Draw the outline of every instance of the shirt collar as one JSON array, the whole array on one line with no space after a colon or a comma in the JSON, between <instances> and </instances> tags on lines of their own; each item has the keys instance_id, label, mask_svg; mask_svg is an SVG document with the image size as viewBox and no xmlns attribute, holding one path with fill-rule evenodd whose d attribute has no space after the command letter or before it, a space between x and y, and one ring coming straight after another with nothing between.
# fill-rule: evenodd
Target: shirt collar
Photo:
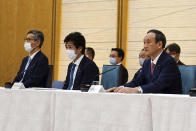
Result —
<instances>
[{"instance_id":1,"label":"shirt collar","mask_svg":"<svg viewBox=\"0 0 196 131\"><path fill-rule=\"evenodd\" d=\"M76 64L78 67L80 63L84 56L85 55L81 55L75 62L72 63Z\"/></svg>"},{"instance_id":2,"label":"shirt collar","mask_svg":"<svg viewBox=\"0 0 196 131\"><path fill-rule=\"evenodd\" d=\"M34 57L34 56L41 50L39 50L35 52L31 55L30 54L31 61Z\"/></svg>"},{"instance_id":3,"label":"shirt collar","mask_svg":"<svg viewBox=\"0 0 196 131\"><path fill-rule=\"evenodd\" d=\"M122 63L121 62L116 65L121 65Z\"/></svg>"},{"instance_id":4,"label":"shirt collar","mask_svg":"<svg viewBox=\"0 0 196 131\"><path fill-rule=\"evenodd\" d=\"M152 61L152 58L151 60L151 64L152 62L156 65L157 62L159 58L163 51Z\"/></svg>"}]
</instances>

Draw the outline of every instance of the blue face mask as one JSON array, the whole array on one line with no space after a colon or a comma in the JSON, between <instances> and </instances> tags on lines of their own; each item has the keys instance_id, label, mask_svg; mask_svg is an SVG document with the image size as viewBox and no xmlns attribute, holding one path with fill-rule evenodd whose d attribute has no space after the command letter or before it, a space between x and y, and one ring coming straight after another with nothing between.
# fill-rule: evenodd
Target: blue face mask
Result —
<instances>
[{"instance_id":1,"label":"blue face mask","mask_svg":"<svg viewBox=\"0 0 196 131\"><path fill-rule=\"evenodd\" d=\"M111 57L110 56L109 62L110 60L110 64L115 65L116 65L116 59Z\"/></svg>"}]
</instances>

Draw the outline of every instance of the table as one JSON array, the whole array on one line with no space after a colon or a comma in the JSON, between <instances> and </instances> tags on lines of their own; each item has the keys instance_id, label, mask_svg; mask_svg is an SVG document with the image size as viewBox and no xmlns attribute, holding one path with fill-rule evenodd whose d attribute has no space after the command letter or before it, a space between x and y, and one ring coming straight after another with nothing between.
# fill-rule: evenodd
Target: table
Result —
<instances>
[{"instance_id":1,"label":"table","mask_svg":"<svg viewBox=\"0 0 196 131\"><path fill-rule=\"evenodd\" d=\"M1 105L0 110L0 130L3 131L71 131L192 131L196 129L196 98L190 97L186 95L141 94L128 94L106 93L83 93L76 91L54 90L45 90L27 89L13 90L0 88L0 101Z\"/></svg>"},{"instance_id":2,"label":"table","mask_svg":"<svg viewBox=\"0 0 196 131\"><path fill-rule=\"evenodd\" d=\"M155 96L155 95L151 97L152 111L153 127L153 131L195 131L196 129L196 97L190 97L187 95L163 95Z\"/></svg>"}]
</instances>

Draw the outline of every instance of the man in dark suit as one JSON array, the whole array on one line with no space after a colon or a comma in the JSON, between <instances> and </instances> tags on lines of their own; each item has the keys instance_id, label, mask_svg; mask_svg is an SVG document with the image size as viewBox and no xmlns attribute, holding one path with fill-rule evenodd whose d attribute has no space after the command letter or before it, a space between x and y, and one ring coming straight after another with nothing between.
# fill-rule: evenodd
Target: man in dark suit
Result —
<instances>
[{"instance_id":1,"label":"man in dark suit","mask_svg":"<svg viewBox=\"0 0 196 131\"><path fill-rule=\"evenodd\" d=\"M169 44L165 49L166 52L174 58L178 66L179 65L185 65L185 64L181 62L179 58L180 56L181 50L179 45L175 43L171 43L173 44Z\"/></svg>"},{"instance_id":2,"label":"man in dark suit","mask_svg":"<svg viewBox=\"0 0 196 131\"><path fill-rule=\"evenodd\" d=\"M73 60L69 65L68 67L67 74L65 82L63 89L72 90L80 90L80 86L84 84L84 85L88 85L92 84L93 81L98 81L99 79L99 75L98 77L99 71L99 70L96 64L91 60L84 55L85 51L85 44L86 44L84 36L80 33L78 32L74 32L65 37L64 41L66 49L66 53L68 57L72 60Z\"/></svg>"},{"instance_id":3,"label":"man in dark suit","mask_svg":"<svg viewBox=\"0 0 196 131\"><path fill-rule=\"evenodd\" d=\"M95 52L94 49L90 47L86 47L85 52L86 58L87 56L90 60L94 61L93 60L95 56Z\"/></svg>"},{"instance_id":4,"label":"man in dark suit","mask_svg":"<svg viewBox=\"0 0 196 131\"><path fill-rule=\"evenodd\" d=\"M123 61L124 57L124 51L122 49L118 48L113 48L111 49L110 58L110 64L115 65L120 65L120 71L121 69L120 74L120 78L119 76L120 80L119 85L124 85L128 80L128 73L127 69L123 66L121 62Z\"/></svg>"},{"instance_id":5,"label":"man in dark suit","mask_svg":"<svg viewBox=\"0 0 196 131\"><path fill-rule=\"evenodd\" d=\"M41 52L41 48L43 44L44 40L44 36L42 32L37 30L30 30L27 34L27 38L26 36L24 47L27 52L29 52L29 56L26 56L23 60L18 73L17 74L17 75L13 81L13 83L18 82L22 82L26 88L31 87L44 87L46 83L45 84L48 72L48 58Z\"/></svg>"},{"instance_id":6,"label":"man in dark suit","mask_svg":"<svg viewBox=\"0 0 196 131\"><path fill-rule=\"evenodd\" d=\"M141 67L142 67L145 60L149 58L149 56L147 56L144 49L142 49L139 54L139 63ZM140 68L135 74L132 80L132 81L139 82L136 84L140 84L141 80L140 79L140 75L142 75L142 68ZM126 86L126 85L127 84L123 85Z\"/></svg>"},{"instance_id":7,"label":"man in dark suit","mask_svg":"<svg viewBox=\"0 0 196 131\"><path fill-rule=\"evenodd\" d=\"M112 88L107 91L111 91L123 93L159 93L178 94L182 94L181 75L176 63L173 58L164 51L165 43L166 45L166 40L165 35L161 32L157 30L151 30L147 32L147 34L144 39L144 48L146 52L146 56L147 55L151 57L145 61L142 68L142 73L140 77L141 83L137 85L137 82L133 81L130 82L125 85L126 87L120 86L122 87Z\"/></svg>"}]
</instances>

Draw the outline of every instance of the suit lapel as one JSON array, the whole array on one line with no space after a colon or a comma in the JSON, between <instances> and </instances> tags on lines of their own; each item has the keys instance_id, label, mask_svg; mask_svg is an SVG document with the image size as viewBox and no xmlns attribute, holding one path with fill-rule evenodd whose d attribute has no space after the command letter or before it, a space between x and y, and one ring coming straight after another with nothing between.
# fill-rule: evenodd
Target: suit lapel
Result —
<instances>
[{"instance_id":1,"label":"suit lapel","mask_svg":"<svg viewBox=\"0 0 196 131\"><path fill-rule=\"evenodd\" d=\"M156 79L157 79L157 78L160 73L161 67L161 63L162 61L165 57L165 51L163 51L158 60L155 66L155 67L152 77L152 81Z\"/></svg>"},{"instance_id":2,"label":"suit lapel","mask_svg":"<svg viewBox=\"0 0 196 131\"><path fill-rule=\"evenodd\" d=\"M41 51L39 51L34 57L29 66L30 67L32 67L39 57L41 53Z\"/></svg>"},{"instance_id":3,"label":"suit lapel","mask_svg":"<svg viewBox=\"0 0 196 131\"><path fill-rule=\"evenodd\" d=\"M148 67L147 71L149 72L146 72L147 76L147 78L148 78L152 79L151 72L151 59L148 59L147 63L148 61L147 66L148 64L147 69Z\"/></svg>"},{"instance_id":4,"label":"suit lapel","mask_svg":"<svg viewBox=\"0 0 196 131\"><path fill-rule=\"evenodd\" d=\"M86 62L86 60L85 56L84 56L81 61L77 70L75 78L73 87L75 87L76 84L76 87L78 82L81 78L82 70L83 70L85 62Z\"/></svg>"}]
</instances>

